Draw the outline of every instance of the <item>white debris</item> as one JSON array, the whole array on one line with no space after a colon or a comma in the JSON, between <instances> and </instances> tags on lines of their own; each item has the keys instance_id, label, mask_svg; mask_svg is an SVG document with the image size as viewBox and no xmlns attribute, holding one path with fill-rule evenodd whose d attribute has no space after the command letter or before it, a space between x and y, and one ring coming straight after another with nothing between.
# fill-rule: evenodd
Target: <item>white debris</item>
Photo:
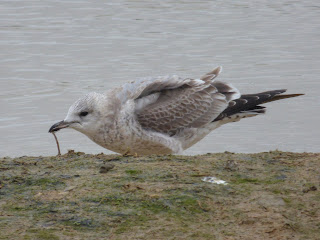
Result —
<instances>
[{"instance_id":1,"label":"white debris","mask_svg":"<svg viewBox=\"0 0 320 240\"><path fill-rule=\"evenodd\" d=\"M228 184L226 181L218 179L215 177L205 177L201 179L203 180L201 181L212 183L226 185Z\"/></svg>"}]
</instances>

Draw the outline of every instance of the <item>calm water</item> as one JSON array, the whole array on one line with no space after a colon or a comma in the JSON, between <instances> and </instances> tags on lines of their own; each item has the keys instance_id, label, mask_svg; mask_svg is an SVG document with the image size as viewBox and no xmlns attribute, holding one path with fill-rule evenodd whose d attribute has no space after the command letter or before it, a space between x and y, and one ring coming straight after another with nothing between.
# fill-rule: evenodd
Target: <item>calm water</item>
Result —
<instances>
[{"instance_id":1,"label":"calm water","mask_svg":"<svg viewBox=\"0 0 320 240\"><path fill-rule=\"evenodd\" d=\"M220 64L225 68L219 80L231 82L244 93L250 93L287 87L291 93L307 93L302 97L268 104L269 108L267 115L249 119L223 126L185 153L194 154L225 151L246 152L268 151L276 149L292 151L312 151L319 152L320 136L319 120L320 62L320 1L242 1L238 3L231 1L188 1L112 0L107 2L87 0L44 0L40 1L12 0L1 0L0 5L0 156L43 155L51 155L57 153L53 136L47 132L52 124L64 118L70 105L85 93L92 91L102 92L127 81L136 79L140 77L176 74L187 77L198 77ZM95 144L81 134L72 130L66 130L58 133L62 150L73 149L89 153L110 152Z\"/></svg>"}]
</instances>

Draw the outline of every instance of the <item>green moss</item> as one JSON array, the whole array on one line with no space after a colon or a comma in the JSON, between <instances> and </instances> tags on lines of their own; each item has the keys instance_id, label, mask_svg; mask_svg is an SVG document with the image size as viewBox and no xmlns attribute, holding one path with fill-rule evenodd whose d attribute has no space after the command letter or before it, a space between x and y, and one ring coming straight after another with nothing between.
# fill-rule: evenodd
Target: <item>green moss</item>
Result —
<instances>
[{"instance_id":1,"label":"green moss","mask_svg":"<svg viewBox=\"0 0 320 240\"><path fill-rule=\"evenodd\" d=\"M181 210L184 210L189 211L187 212L191 214L204 212L203 211L203 208L202 210L199 204L199 200L192 196L180 196L177 198L171 199L171 202L179 209L176 209L176 214L177 213L181 213ZM177 210L180 210L179 212Z\"/></svg>"},{"instance_id":2,"label":"green moss","mask_svg":"<svg viewBox=\"0 0 320 240\"><path fill-rule=\"evenodd\" d=\"M30 205L23 205L22 203L18 203L10 202L3 206L3 207L5 210L17 212L23 212L31 210L33 210L33 207Z\"/></svg>"},{"instance_id":3,"label":"green moss","mask_svg":"<svg viewBox=\"0 0 320 240\"><path fill-rule=\"evenodd\" d=\"M204 239L215 240L216 238L215 239L214 235L208 233L196 232L190 235L190 237L194 239Z\"/></svg>"},{"instance_id":4,"label":"green moss","mask_svg":"<svg viewBox=\"0 0 320 240\"><path fill-rule=\"evenodd\" d=\"M115 233L120 234L129 231L134 227L136 226L143 227L150 219L151 218L145 215L140 215L128 219L124 221L119 224L117 224L116 228Z\"/></svg>"},{"instance_id":5,"label":"green moss","mask_svg":"<svg viewBox=\"0 0 320 240\"><path fill-rule=\"evenodd\" d=\"M37 234L36 237L37 238L43 240L59 240L59 237L55 235L44 230L43 230Z\"/></svg>"},{"instance_id":6,"label":"green moss","mask_svg":"<svg viewBox=\"0 0 320 240\"><path fill-rule=\"evenodd\" d=\"M30 178L26 180L25 184L29 186L41 186L48 187L60 185L65 183L60 180L61 179L53 178L44 178L34 179Z\"/></svg>"},{"instance_id":7,"label":"green moss","mask_svg":"<svg viewBox=\"0 0 320 240\"><path fill-rule=\"evenodd\" d=\"M46 189L58 187L63 186L65 185L64 181L55 177L37 178L39 177L35 175L34 177L24 177L14 176L12 177L7 181L12 184L10 186L14 188L17 193L20 193L28 190L32 187L39 187L42 189Z\"/></svg>"},{"instance_id":8,"label":"green moss","mask_svg":"<svg viewBox=\"0 0 320 240\"><path fill-rule=\"evenodd\" d=\"M131 200L124 195L120 195L116 194L117 195L108 195L103 197L100 201L101 204L118 205L121 205L126 203Z\"/></svg>"},{"instance_id":9,"label":"green moss","mask_svg":"<svg viewBox=\"0 0 320 240\"><path fill-rule=\"evenodd\" d=\"M141 170L129 169L130 170L126 170L125 172L130 175L137 175L142 173L142 171Z\"/></svg>"},{"instance_id":10,"label":"green moss","mask_svg":"<svg viewBox=\"0 0 320 240\"><path fill-rule=\"evenodd\" d=\"M254 178L241 176L242 175L235 175L236 178L232 180L232 183L235 184L245 184L249 183L258 184L266 184L266 185L279 183L284 181L285 180L271 178L263 179Z\"/></svg>"},{"instance_id":11,"label":"green moss","mask_svg":"<svg viewBox=\"0 0 320 240\"><path fill-rule=\"evenodd\" d=\"M317 201L320 201L320 192L316 192L312 198Z\"/></svg>"},{"instance_id":12,"label":"green moss","mask_svg":"<svg viewBox=\"0 0 320 240\"><path fill-rule=\"evenodd\" d=\"M271 192L275 194L280 194L283 192L279 189L272 189Z\"/></svg>"},{"instance_id":13,"label":"green moss","mask_svg":"<svg viewBox=\"0 0 320 240\"><path fill-rule=\"evenodd\" d=\"M24 239L29 239L46 240L59 240L60 238L54 234L53 233L54 230L50 230L36 229L29 229L28 232L34 234L33 236L27 235L24 236Z\"/></svg>"},{"instance_id":14,"label":"green moss","mask_svg":"<svg viewBox=\"0 0 320 240\"><path fill-rule=\"evenodd\" d=\"M291 199L287 198L282 198L285 203L289 205L293 204L292 203Z\"/></svg>"},{"instance_id":15,"label":"green moss","mask_svg":"<svg viewBox=\"0 0 320 240\"><path fill-rule=\"evenodd\" d=\"M97 227L96 223L91 219L87 218L80 217L74 216L68 219L61 220L60 222L64 224L65 225L74 227L76 229L84 229Z\"/></svg>"},{"instance_id":16,"label":"green moss","mask_svg":"<svg viewBox=\"0 0 320 240\"><path fill-rule=\"evenodd\" d=\"M151 211L153 213L167 212L167 211L171 209L161 201L157 200L153 201L143 201L140 206L141 209Z\"/></svg>"},{"instance_id":17,"label":"green moss","mask_svg":"<svg viewBox=\"0 0 320 240\"><path fill-rule=\"evenodd\" d=\"M259 181L258 179L250 178L237 178L239 179L232 180L232 183L236 184L240 184L253 183L258 183Z\"/></svg>"}]
</instances>

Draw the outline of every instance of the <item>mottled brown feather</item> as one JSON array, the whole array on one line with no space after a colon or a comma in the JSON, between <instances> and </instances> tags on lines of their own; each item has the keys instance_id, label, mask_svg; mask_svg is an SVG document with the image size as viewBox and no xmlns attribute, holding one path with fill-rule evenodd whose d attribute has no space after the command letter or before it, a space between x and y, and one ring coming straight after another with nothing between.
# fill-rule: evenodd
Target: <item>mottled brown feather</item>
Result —
<instances>
[{"instance_id":1,"label":"mottled brown feather","mask_svg":"<svg viewBox=\"0 0 320 240\"><path fill-rule=\"evenodd\" d=\"M174 89L167 89L160 91L160 95L157 101L147 106L137 113L137 119L143 128L170 135L175 135L180 130L184 128L197 128L209 123L221 113L228 105L225 95L219 93L217 88L211 83L205 82L199 83L199 80L194 80L189 83Z\"/></svg>"}]
</instances>

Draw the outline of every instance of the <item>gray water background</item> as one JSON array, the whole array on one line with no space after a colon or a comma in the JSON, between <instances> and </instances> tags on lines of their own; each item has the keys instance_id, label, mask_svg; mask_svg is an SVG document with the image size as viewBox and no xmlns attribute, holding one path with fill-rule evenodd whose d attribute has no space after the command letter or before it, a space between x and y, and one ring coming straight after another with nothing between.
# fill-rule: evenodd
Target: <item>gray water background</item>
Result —
<instances>
[{"instance_id":1,"label":"gray water background","mask_svg":"<svg viewBox=\"0 0 320 240\"><path fill-rule=\"evenodd\" d=\"M185 152L185 154L200 154L210 152L232 151L237 152L256 152L274 150L319 152L320 120L319 102L320 50L320 1L269 1L265 0L249 1L187 1L113 0L109 1L69 0L43 0L39 1L13 0L6 1L1 0L0 8L0 156L45 155L53 155L57 153L54 138L47 131L52 124L64 118L70 105L78 98L91 91L102 92L123 83L143 77L176 74L186 77L199 77L213 68L222 65L224 70L219 79L233 84L243 93L253 93L267 90L287 88L289 93L306 93L303 97L276 102L268 104L268 114L226 125L216 130L199 143ZM110 152L93 143L85 136L73 130L64 130L57 133L63 152L72 149L89 153Z\"/></svg>"}]
</instances>

